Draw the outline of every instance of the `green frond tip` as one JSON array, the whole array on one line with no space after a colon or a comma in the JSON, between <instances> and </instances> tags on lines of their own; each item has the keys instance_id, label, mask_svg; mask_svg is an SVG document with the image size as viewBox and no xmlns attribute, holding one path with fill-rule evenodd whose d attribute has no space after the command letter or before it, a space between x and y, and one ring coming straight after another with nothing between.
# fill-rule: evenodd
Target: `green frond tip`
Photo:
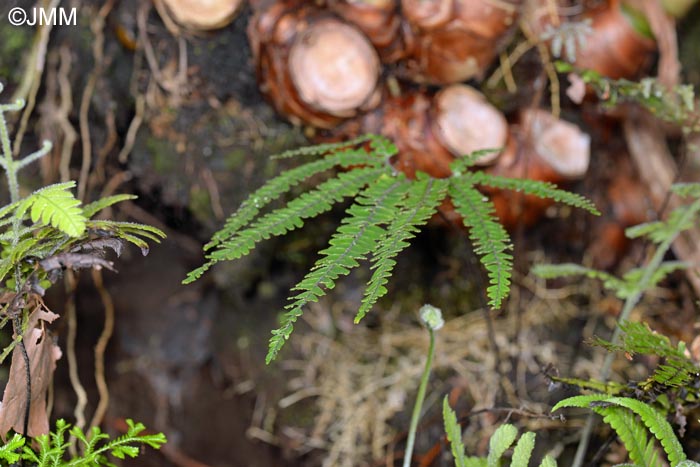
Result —
<instances>
[{"instance_id":1,"label":"green frond tip","mask_svg":"<svg viewBox=\"0 0 700 467\"><path fill-rule=\"evenodd\" d=\"M456 414L449 404L447 395L443 400L443 416L445 433L450 444L451 449L455 462L455 467L466 467L465 462L465 449L462 440L462 434L461 427L458 422Z\"/></svg>"},{"instance_id":2,"label":"green frond tip","mask_svg":"<svg viewBox=\"0 0 700 467\"><path fill-rule=\"evenodd\" d=\"M466 180L461 177L451 178L448 190L457 212L462 215L464 224L469 230L469 236L472 242L474 250L486 270L490 285L486 288L490 306L495 309L500 308L510 289L510 282L513 258L509 251L512 247L510 243L510 237L496 217L494 208L488 198L473 187L468 179L472 175L465 175Z\"/></svg>"},{"instance_id":3,"label":"green frond tip","mask_svg":"<svg viewBox=\"0 0 700 467\"><path fill-rule=\"evenodd\" d=\"M501 458L505 452L513 443L516 439L518 433L517 429L514 425L505 423L499 426L490 439L489 444L489 451L487 461L489 467L498 467Z\"/></svg>"},{"instance_id":4,"label":"green frond tip","mask_svg":"<svg viewBox=\"0 0 700 467\"><path fill-rule=\"evenodd\" d=\"M600 213L594 204L586 198L578 194L562 190L552 183L535 180L509 178L490 174L483 172L469 172L468 177L472 183L519 192L543 198L550 199L556 202L582 209L594 215L600 215Z\"/></svg>"},{"instance_id":5,"label":"green frond tip","mask_svg":"<svg viewBox=\"0 0 700 467\"><path fill-rule=\"evenodd\" d=\"M46 225L50 225L60 230L71 237L79 237L85 233L87 219L83 214L79 200L74 197L70 191L75 185L74 181L47 186L35 192L24 200L18 208L17 214L22 217L26 211L30 209L30 219L35 223L39 221Z\"/></svg>"}]
</instances>

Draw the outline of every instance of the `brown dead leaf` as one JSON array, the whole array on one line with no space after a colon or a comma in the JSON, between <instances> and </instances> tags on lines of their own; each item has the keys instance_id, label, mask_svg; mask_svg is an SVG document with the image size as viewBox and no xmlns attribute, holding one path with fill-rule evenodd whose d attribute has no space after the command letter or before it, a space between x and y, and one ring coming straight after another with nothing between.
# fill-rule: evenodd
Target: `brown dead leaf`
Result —
<instances>
[{"instance_id":1,"label":"brown dead leaf","mask_svg":"<svg viewBox=\"0 0 700 467\"><path fill-rule=\"evenodd\" d=\"M27 436L34 437L49 432L49 422L46 407L47 392L57 361L61 356L61 349L53 343L48 332L45 328L45 323L52 323L59 316L46 308L43 303L39 303L29 316L27 330L23 337L30 363L31 387L31 398L30 411ZM19 433L23 432L26 407L26 366L19 346L15 346L13 352L9 378L0 407L0 435L4 440L10 428Z\"/></svg>"}]
</instances>

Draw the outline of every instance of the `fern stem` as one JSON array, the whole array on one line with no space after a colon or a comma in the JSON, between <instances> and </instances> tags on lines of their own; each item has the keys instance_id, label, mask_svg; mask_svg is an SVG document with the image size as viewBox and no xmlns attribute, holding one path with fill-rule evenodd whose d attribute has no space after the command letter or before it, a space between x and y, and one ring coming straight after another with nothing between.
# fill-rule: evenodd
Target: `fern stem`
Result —
<instances>
[{"instance_id":1,"label":"fern stem","mask_svg":"<svg viewBox=\"0 0 700 467\"><path fill-rule=\"evenodd\" d=\"M415 442L415 438L419 420L421 415L422 408L426 393L427 385L429 378L434 357L435 345L435 333L432 327L428 326L430 341L427 359L421 380L413 410L403 462L403 467L410 467L411 460Z\"/></svg>"},{"instance_id":2,"label":"fern stem","mask_svg":"<svg viewBox=\"0 0 700 467\"><path fill-rule=\"evenodd\" d=\"M644 273L636 286L634 293L627 298L618 319L618 324L615 328L611 341L612 345L618 345L620 340L621 330L619 323L627 320L632 310L637 304L649 286L655 273L662 264L663 259L680 232L678 230L675 234L668 237L659 245L651 259L644 269ZM590 414L585 424L573 462L571 467L581 467L588 447L592 430L594 427L594 414ZM604 384L607 380L615 357L615 353L611 352L606 355L600 375L600 379ZM692 208L684 210L682 218L678 221L677 225L685 225L695 216L700 208L700 201L696 201L693 210Z\"/></svg>"}]
</instances>

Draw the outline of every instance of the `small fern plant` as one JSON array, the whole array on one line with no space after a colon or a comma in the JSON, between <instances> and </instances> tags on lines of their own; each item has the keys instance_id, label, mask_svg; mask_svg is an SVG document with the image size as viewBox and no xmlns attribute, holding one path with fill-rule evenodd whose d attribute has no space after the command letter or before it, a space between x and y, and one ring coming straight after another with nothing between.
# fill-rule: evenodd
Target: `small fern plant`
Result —
<instances>
[{"instance_id":1,"label":"small fern plant","mask_svg":"<svg viewBox=\"0 0 700 467\"><path fill-rule=\"evenodd\" d=\"M613 428L627 450L632 463L619 465L618 467L660 467L667 465L674 467L700 467L698 463L688 460L678 439L671 426L662 414L649 404L629 397L620 397L603 394L594 394L575 396L562 400L553 407L552 411L570 407L588 408L602 416L604 421ZM667 458L667 462L661 459L657 448L656 441L660 443Z\"/></svg>"},{"instance_id":2,"label":"small fern plant","mask_svg":"<svg viewBox=\"0 0 700 467\"><path fill-rule=\"evenodd\" d=\"M630 312L639 301L644 293L657 285L672 272L687 268L689 264L679 261L664 261L665 256L680 233L695 226L700 212L700 183L680 183L672 186L671 191L680 197L689 198L689 202L676 208L668 214L668 219L641 224L627 229L626 234L630 239L645 238L654 245L653 255L647 263L629 271L620 278L606 272L571 263L555 265L537 265L532 269L535 274L545 279L576 276L584 276L602 281L604 287L617 295L620 299L625 300L618 322L628 321ZM604 381L611 366L613 354L609 354L602 371L602 377ZM611 345L618 345L622 330L617 326L611 341Z\"/></svg>"},{"instance_id":3,"label":"small fern plant","mask_svg":"<svg viewBox=\"0 0 700 467\"><path fill-rule=\"evenodd\" d=\"M31 361L24 341L31 312L37 308L45 291L65 269L102 268L113 269L113 263L103 258L107 250L113 250L119 257L126 243L138 246L144 255L148 253L149 241L158 243L166 236L162 231L149 225L96 218L102 210L115 204L136 197L128 194L109 196L85 205L71 193L76 183L71 181L43 187L24 197L20 196L19 171L47 154L51 148L51 142L45 142L41 149L21 159L13 158L5 112L22 110L24 102L20 100L11 104L0 104L0 164L6 179L10 198L9 203L0 208L0 293L3 318L0 322L0 328L11 322L14 338L12 342L0 355L0 363L12 352L20 351L22 357L18 362L22 369L30 368L22 382L12 380L12 374L26 374L22 371L13 372L15 361L14 357L7 387L21 387L27 397L21 402L11 401L19 408L14 415L3 414L3 425L25 434L47 429L34 427L32 431L30 420L48 419L46 412L30 414L32 406L45 395L49 381L42 381L44 389L32 389L37 369L41 363ZM107 465L103 452L109 452L118 457L137 453L131 445L138 441L153 445L161 444L162 435L153 438L140 436L143 426L131 424L126 437L107 443L109 447L97 448L97 443L106 438L96 427L92 429L89 442L78 428L70 430L86 447L84 462L76 460L65 464L59 462L67 445L63 440L63 433L69 428L62 422L51 437L35 437L42 450L32 457L32 450L26 446L21 458L42 465ZM16 435L0 451L0 458L8 461L18 444L25 439Z\"/></svg>"},{"instance_id":4,"label":"small fern plant","mask_svg":"<svg viewBox=\"0 0 700 467\"><path fill-rule=\"evenodd\" d=\"M395 257L410 245L410 241L437 211L445 199L449 199L462 217L475 251L486 270L489 282L486 292L490 307L499 308L509 291L512 262L510 238L495 216L494 206L477 187L483 185L502 189L515 190L565 203L597 214L595 207L587 200L579 195L564 191L551 184L537 181L511 179L470 170L475 160L492 150L480 151L454 161L450 178L438 179L419 172L414 180L395 170L390 161L398 149L383 136L368 135L362 138L342 143L308 147L283 154L277 157L303 156L313 159L270 180L248 197L205 247L205 264L189 273L184 283L193 282L218 262L238 259L248 254L260 241L285 234L303 226L304 222L330 210L333 205L347 198L355 198L339 227L330 239L328 248L320 252L322 256L303 279L293 289L278 329L272 332L266 362L273 360L292 333L294 324L308 303L317 301L333 287L340 276L345 276L363 261L369 259L372 274L367 284L354 322L359 322L380 298L387 293L386 285L396 264ZM281 207L264 211L270 204L313 176L330 171L335 168L343 169Z\"/></svg>"},{"instance_id":5,"label":"small fern plant","mask_svg":"<svg viewBox=\"0 0 700 467\"><path fill-rule=\"evenodd\" d=\"M526 432L518 440L518 430L514 425L505 423L499 426L490 438L489 445L489 452L487 457L466 456L462 438L462 432L456 414L449 404L447 396L443 400L443 416L445 429L455 463L455 467L502 467L503 463L503 457L517 439L517 442L512 452L510 467L529 467L535 444L536 435L532 432ZM545 455L538 467L557 467L557 461L550 455Z\"/></svg>"},{"instance_id":6,"label":"small fern plant","mask_svg":"<svg viewBox=\"0 0 700 467\"><path fill-rule=\"evenodd\" d=\"M141 446L148 446L157 450L167 441L163 433L153 434L143 434L145 428L142 424L127 420L128 429L127 433L114 439L96 427L92 428L88 436L79 427L72 427L62 419L56 422L56 428L52 433L35 437L35 448L26 443L26 439L21 434L15 434L4 446L0 447L0 463L5 466L14 465L20 461L26 461L37 467L72 467L115 466L110 460L110 456L117 459L136 458L141 452ZM80 455L67 458L68 443L65 438L67 433L74 437L82 447Z\"/></svg>"}]
</instances>

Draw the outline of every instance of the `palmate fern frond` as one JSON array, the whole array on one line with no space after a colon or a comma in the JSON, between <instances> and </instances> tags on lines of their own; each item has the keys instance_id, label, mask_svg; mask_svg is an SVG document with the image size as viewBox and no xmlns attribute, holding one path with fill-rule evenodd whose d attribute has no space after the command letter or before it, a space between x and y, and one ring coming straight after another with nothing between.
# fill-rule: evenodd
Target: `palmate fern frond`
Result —
<instances>
[{"instance_id":1,"label":"palmate fern frond","mask_svg":"<svg viewBox=\"0 0 700 467\"><path fill-rule=\"evenodd\" d=\"M355 323L359 322L380 298L386 294L387 290L385 286L396 264L395 257L402 251L410 245L409 241L418 231L436 212L437 208L444 199L448 183L445 179L435 179L419 174L418 180L414 182L406 193L406 197L400 204L400 208L387 228L384 237L380 239L379 246L372 256L372 265L373 273L366 287L361 305L355 318Z\"/></svg>"},{"instance_id":2,"label":"palmate fern frond","mask_svg":"<svg viewBox=\"0 0 700 467\"><path fill-rule=\"evenodd\" d=\"M469 178L456 177L450 179L448 191L458 213L462 215L464 224L469 228L469 235L475 250L486 270L490 285L486 288L491 308L499 308L509 291L512 265L512 255L508 252L511 248L509 236L495 216L495 211L493 206L484 195L473 187ZM462 177L470 177L468 174Z\"/></svg>"},{"instance_id":3,"label":"palmate fern frond","mask_svg":"<svg viewBox=\"0 0 700 467\"><path fill-rule=\"evenodd\" d=\"M399 209L400 203L412 184L403 174L393 177L385 174L357 195L355 202L347 211L342 223L330 240L328 248L320 252L323 256L299 284L291 290L300 292L289 299L293 302L287 305L280 328L272 332L268 354L266 358L268 363L273 360L293 330L293 326L307 304L316 301L326 294L325 290L333 288L338 277L349 274L351 269L359 266L358 261L366 259L367 254L375 250L378 242L385 233L384 226L390 223Z\"/></svg>"}]
</instances>

